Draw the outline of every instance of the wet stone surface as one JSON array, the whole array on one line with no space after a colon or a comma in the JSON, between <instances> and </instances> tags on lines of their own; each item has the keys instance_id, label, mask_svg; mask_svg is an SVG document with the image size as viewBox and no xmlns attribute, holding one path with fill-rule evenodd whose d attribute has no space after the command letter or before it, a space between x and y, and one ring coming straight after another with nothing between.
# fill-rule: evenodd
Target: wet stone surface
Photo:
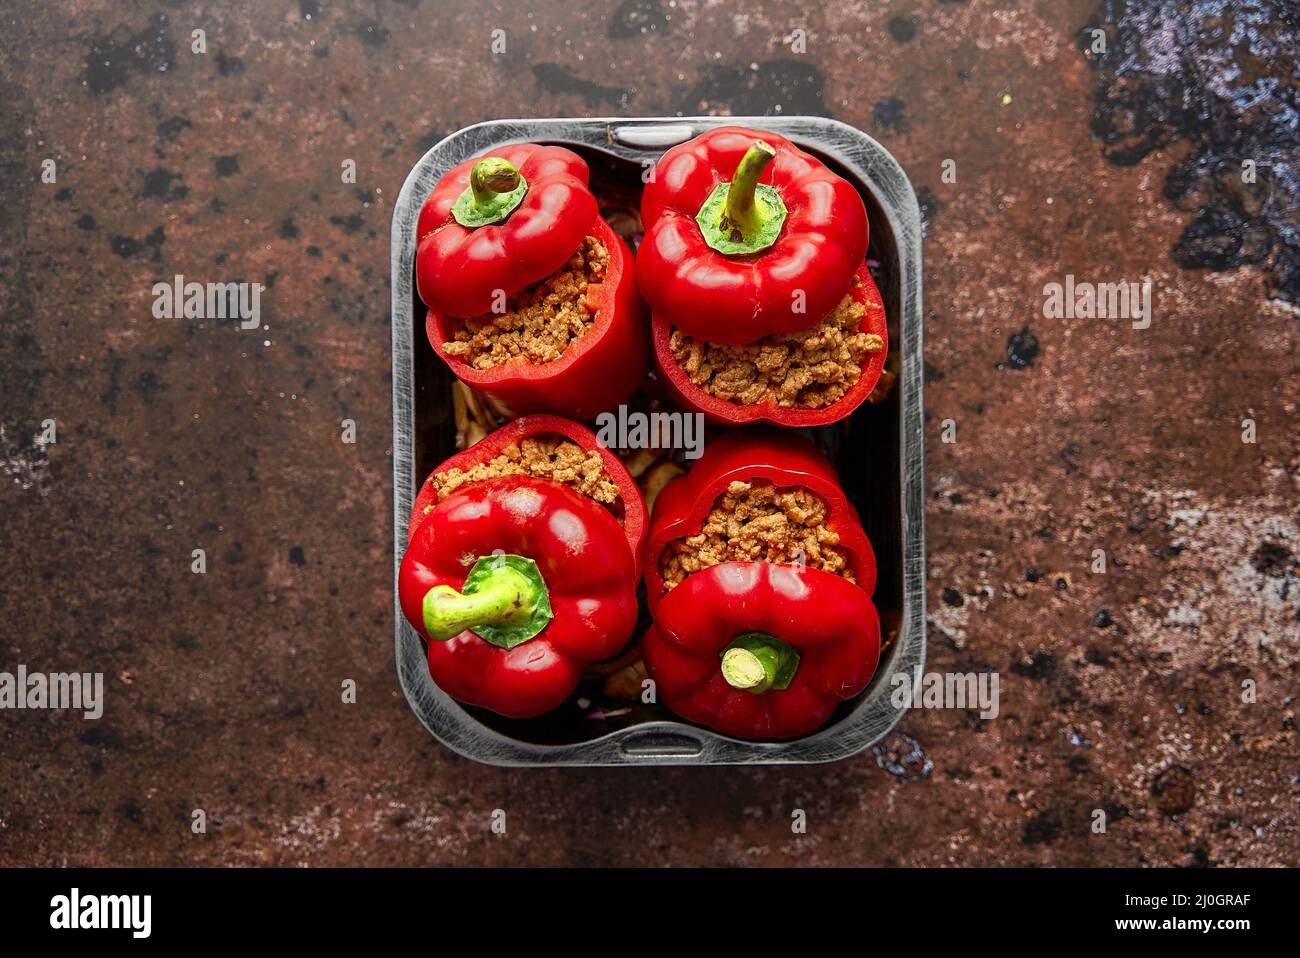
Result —
<instances>
[{"instance_id":1,"label":"wet stone surface","mask_svg":"<svg viewBox=\"0 0 1300 958\"><path fill-rule=\"evenodd\" d=\"M0 670L103 671L106 703L97 723L66 712L6 712L0 721L0 863L53 864L1295 864L1298 856L1294 708L1300 620L1296 342L1297 213L1294 10L1286 3L1056 1L1030 6L930 1L823 9L640 0L513 5L419 0L373 5L233 2L200 17L177 3L126 4L20 3L0 14L0 164L8 192L0 211ZM828 114L877 136L904 165L924 203L929 671L1000 674L1001 711L916 709L877 747L829 768L502 771L464 761L427 737L399 695L392 655L388 228L394 200L410 166L441 136L487 117L684 113ZM153 283L193 280L262 284L261 329L226 320L154 318ZM1046 317L1043 287L1070 274L1083 283L1152 282L1152 323ZM495 808L507 810L508 836L490 831ZM805 810L807 833L791 833L791 810ZM356 422L356 444L340 442L341 420ZM207 812L206 836L189 829L196 808ZM506 54L491 53L492 29L505 30ZM192 573L193 549L205 549L206 574ZM1256 159L1256 181L1243 182L1241 159Z\"/></svg>"}]
</instances>

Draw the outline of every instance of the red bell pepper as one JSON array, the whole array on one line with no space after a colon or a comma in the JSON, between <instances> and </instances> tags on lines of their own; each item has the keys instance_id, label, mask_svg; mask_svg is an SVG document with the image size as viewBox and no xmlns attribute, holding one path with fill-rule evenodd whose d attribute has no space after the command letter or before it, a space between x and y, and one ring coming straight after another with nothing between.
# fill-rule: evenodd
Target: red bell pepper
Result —
<instances>
[{"instance_id":1,"label":"red bell pepper","mask_svg":"<svg viewBox=\"0 0 1300 958\"><path fill-rule=\"evenodd\" d=\"M417 224L416 284L422 300L434 310L465 318L489 312L499 291L508 296L558 270L579 246L597 218L597 201L588 187L588 168L580 156L562 147L512 143L453 167L437 184L423 206Z\"/></svg>"},{"instance_id":2,"label":"red bell pepper","mask_svg":"<svg viewBox=\"0 0 1300 958\"><path fill-rule=\"evenodd\" d=\"M670 395L677 403L718 423L740 425L765 422L788 428L800 428L824 425L844 419L868 398L878 382L885 367L888 349L888 335L885 308L880 294L864 262L855 274L859 283L850 286L849 295L867 309L860 331L881 336L882 349L866 355L859 380L838 400L824 407L808 408L780 406L774 398L746 406L713 396L692 381L673 356L670 344L674 324L667 315L655 311L652 321L652 338L657 370Z\"/></svg>"},{"instance_id":3,"label":"red bell pepper","mask_svg":"<svg viewBox=\"0 0 1300 958\"><path fill-rule=\"evenodd\" d=\"M876 575L875 556L855 509L845 496L832 466L810 441L798 435L765 429L726 433L710 443L687 474L669 483L657 497L644 556L644 572L649 606L653 614L666 595L660 567L660 557L670 542L696 534L715 502L733 481L767 481L778 487L804 487L827 504L826 525L840 536L839 550L845 553L859 590L869 597L874 590Z\"/></svg>"},{"instance_id":4,"label":"red bell pepper","mask_svg":"<svg viewBox=\"0 0 1300 958\"><path fill-rule=\"evenodd\" d=\"M438 505L435 477L455 469L469 471L476 465L486 463L497 457L508 446L521 443L525 439L551 436L569 440L582 448L599 453L606 474L618 489L619 495L613 509L638 570L646 529L646 515L644 499L639 487L619 458L601 444L593 432L580 424L553 415L532 415L513 420L490 434L472 446L452 456L436 467L422 485L414 502L408 526L408 542L413 540L419 527Z\"/></svg>"},{"instance_id":5,"label":"red bell pepper","mask_svg":"<svg viewBox=\"0 0 1300 958\"><path fill-rule=\"evenodd\" d=\"M847 292L854 273L866 257L869 225L863 200L852 185L783 137L739 127L722 127L669 150L658 163L641 199L645 236L637 254L639 285L650 305L691 336L711 342L748 343L772 333L794 332L811 327L831 312Z\"/></svg>"},{"instance_id":6,"label":"red bell pepper","mask_svg":"<svg viewBox=\"0 0 1300 958\"><path fill-rule=\"evenodd\" d=\"M598 503L558 481L514 475L469 484L441 501L415 531L399 570L399 596L404 615L427 641L429 670L436 684L455 699L517 718L538 715L561 704L572 693L588 663L615 655L629 639L637 621L636 566L628 541L614 517Z\"/></svg>"},{"instance_id":7,"label":"red bell pepper","mask_svg":"<svg viewBox=\"0 0 1300 958\"><path fill-rule=\"evenodd\" d=\"M877 574L872 548L828 461L811 442L797 435L764 430L725 434L710 444L687 475L669 484L657 498L644 562L647 596L655 622L642 642L645 662L662 701L677 714L729 735L746 738L787 738L811 732L825 722L838 703L861 693L878 666L881 626L870 598ZM767 481L778 487L805 487L828 506L824 524L836 532L856 581L803 564L728 560L693 573L666 592L659 562L670 542L696 534L714 504L733 482Z\"/></svg>"},{"instance_id":8,"label":"red bell pepper","mask_svg":"<svg viewBox=\"0 0 1300 958\"><path fill-rule=\"evenodd\" d=\"M460 381L492 398L509 416L546 411L585 420L622 402L638 385L646 373L648 337L644 304L637 291L632 255L627 246L602 217L597 217L588 231L603 244L608 253L603 282L588 286L587 304L594 312L594 325L551 362L535 364L522 359L480 369L445 351L444 347L462 323L459 317L430 307L426 320L426 331L431 345Z\"/></svg>"},{"instance_id":9,"label":"red bell pepper","mask_svg":"<svg viewBox=\"0 0 1300 958\"><path fill-rule=\"evenodd\" d=\"M678 715L728 735L747 739L788 738L809 733L824 724L838 703L863 691L877 668L880 645L880 625L873 605L864 590L839 576L819 570L758 562L727 562L690 575L660 603L643 643L644 660L662 701Z\"/></svg>"}]
</instances>

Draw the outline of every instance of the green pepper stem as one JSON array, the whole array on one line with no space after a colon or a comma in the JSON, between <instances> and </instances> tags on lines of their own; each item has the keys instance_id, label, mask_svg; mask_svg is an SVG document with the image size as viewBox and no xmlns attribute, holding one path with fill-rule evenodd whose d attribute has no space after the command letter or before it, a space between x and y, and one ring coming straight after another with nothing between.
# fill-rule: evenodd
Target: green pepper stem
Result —
<instances>
[{"instance_id":1,"label":"green pepper stem","mask_svg":"<svg viewBox=\"0 0 1300 958\"><path fill-rule=\"evenodd\" d=\"M748 633L732 641L721 654L721 670L724 680L733 688L760 694L774 688L780 690L788 687L798 667L799 656L792 646L766 633Z\"/></svg>"},{"instance_id":2,"label":"green pepper stem","mask_svg":"<svg viewBox=\"0 0 1300 958\"><path fill-rule=\"evenodd\" d=\"M760 253L773 245L780 236L788 211L778 190L758 181L777 154L775 148L759 139L751 145L742 158L731 181L718 183L697 212L696 221L705 243L717 252L730 256L746 256Z\"/></svg>"},{"instance_id":3,"label":"green pepper stem","mask_svg":"<svg viewBox=\"0 0 1300 958\"><path fill-rule=\"evenodd\" d=\"M532 615L536 600L536 586L524 575L508 566L494 570L480 582L476 591L466 594L446 585L435 586L424 598L423 615L427 633L432 640L446 641L468 629L494 625L512 625L526 622Z\"/></svg>"},{"instance_id":4,"label":"green pepper stem","mask_svg":"<svg viewBox=\"0 0 1300 958\"><path fill-rule=\"evenodd\" d=\"M498 157L486 157L476 162L470 172L470 186L476 207L485 210L498 201L498 194L508 193L517 188L520 182L520 173L509 161Z\"/></svg>"},{"instance_id":5,"label":"green pepper stem","mask_svg":"<svg viewBox=\"0 0 1300 958\"><path fill-rule=\"evenodd\" d=\"M776 149L759 139L746 152L738 165L728 190L723 220L724 229L731 228L739 231L744 239L749 240L761 231L765 218L763 205L755 203L755 195L759 180L766 168L776 157Z\"/></svg>"},{"instance_id":6,"label":"green pepper stem","mask_svg":"<svg viewBox=\"0 0 1300 958\"><path fill-rule=\"evenodd\" d=\"M477 161L471 168L468 185L452 205L451 214L461 226L472 229L503 221L519 206L528 190L528 184L518 169L505 159L498 157L486 157Z\"/></svg>"}]
</instances>

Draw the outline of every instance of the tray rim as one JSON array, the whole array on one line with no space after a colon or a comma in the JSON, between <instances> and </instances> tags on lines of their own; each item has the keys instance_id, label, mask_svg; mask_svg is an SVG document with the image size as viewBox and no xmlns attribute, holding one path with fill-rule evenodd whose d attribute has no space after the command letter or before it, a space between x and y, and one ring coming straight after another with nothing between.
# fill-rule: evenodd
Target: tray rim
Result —
<instances>
[{"instance_id":1,"label":"tray rim","mask_svg":"<svg viewBox=\"0 0 1300 958\"><path fill-rule=\"evenodd\" d=\"M490 765L512 767L825 764L858 755L890 733L909 707L894 707L882 677L923 667L926 659L923 398L923 337L921 219L915 193L899 162L874 138L842 121L817 116L697 117L619 117L488 120L459 129L430 148L410 169L395 203L390 237L393 443L393 548L394 646L399 684L411 710L434 738L461 756ZM438 177L455 164L492 146L521 141L569 142L636 161L656 158L673 143L643 145L657 133L689 127L689 136L727 124L770 130L836 159L873 192L895 236L900 273L900 528L903 556L901 619L897 636L867 695L838 723L793 741L755 742L733 738L682 721L656 720L618 729L586 741L564 744L537 744L514 739L479 722L431 681L419 637L402 615L398 598L398 577L413 496L420 478L414 475L414 333L410 319L415 294L411 277L415 248L415 226L422 200Z\"/></svg>"}]
</instances>

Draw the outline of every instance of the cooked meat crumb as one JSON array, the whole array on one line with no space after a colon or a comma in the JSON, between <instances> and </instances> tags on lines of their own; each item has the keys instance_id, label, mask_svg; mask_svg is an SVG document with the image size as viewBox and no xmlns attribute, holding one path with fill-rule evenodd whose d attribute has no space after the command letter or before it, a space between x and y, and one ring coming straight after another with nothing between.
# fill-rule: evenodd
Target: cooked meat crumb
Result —
<instances>
[{"instance_id":1,"label":"cooked meat crumb","mask_svg":"<svg viewBox=\"0 0 1300 958\"><path fill-rule=\"evenodd\" d=\"M844 553L837 548L841 537L826 525L827 504L804 487L783 488L733 481L705 518L698 534L671 541L661 557L661 574L666 590L672 590L691 574L727 561L799 562L808 567L837 574L853 582L855 578Z\"/></svg>"},{"instance_id":2,"label":"cooked meat crumb","mask_svg":"<svg viewBox=\"0 0 1300 958\"><path fill-rule=\"evenodd\" d=\"M570 345L588 332L594 324L594 310L588 303L588 287L603 282L609 256L605 246L595 236L587 236L566 264L546 278L521 290L508 299L506 311L501 314L488 313L465 320L464 327L454 332L452 341L442 344L446 354L458 357L474 368L485 369L515 360L522 360L540 365L558 359Z\"/></svg>"},{"instance_id":3,"label":"cooked meat crumb","mask_svg":"<svg viewBox=\"0 0 1300 958\"><path fill-rule=\"evenodd\" d=\"M722 400L748 406L773 398L780 407L823 408L841 399L860 378L865 357L885 348L881 335L860 331L868 307L846 295L834 311L811 329L789 334L773 334L748 344L717 344L693 338L674 328L669 343L673 357L695 386Z\"/></svg>"},{"instance_id":4,"label":"cooked meat crumb","mask_svg":"<svg viewBox=\"0 0 1300 958\"><path fill-rule=\"evenodd\" d=\"M605 505L614 505L619 498L619 488L608 475L598 452L586 450L569 440L547 437L533 437L508 445L493 459L473 466L467 470L456 468L432 476L438 503L466 484L505 476L522 475L550 479L568 484L581 493ZM426 514L434 509L431 505L425 508Z\"/></svg>"}]
</instances>

